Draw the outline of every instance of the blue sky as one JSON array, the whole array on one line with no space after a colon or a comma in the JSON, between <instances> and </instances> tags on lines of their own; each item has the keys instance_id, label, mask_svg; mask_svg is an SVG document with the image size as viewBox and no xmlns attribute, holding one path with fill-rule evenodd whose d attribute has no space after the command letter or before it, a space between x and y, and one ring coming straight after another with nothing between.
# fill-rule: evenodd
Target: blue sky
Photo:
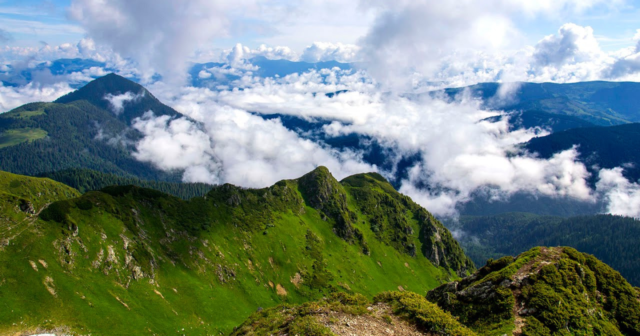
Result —
<instances>
[{"instance_id":1,"label":"blue sky","mask_svg":"<svg viewBox=\"0 0 640 336\"><path fill-rule=\"evenodd\" d=\"M298 50L316 41L329 42L356 43L359 37L365 35L373 19L359 12L355 5L344 5L339 11L343 15L335 15L336 10L320 9L317 1L311 1L312 5L308 9L313 15L305 15L275 23L269 29L247 32L234 33L230 36L212 41L212 46L228 48L239 42L252 47L262 44L288 46ZM0 0L0 26L8 40L0 41L4 46L37 47L44 43L55 45L66 43L75 43L85 35L85 30L77 23L69 19L66 11L72 0ZM591 26L604 51L613 51L633 44L632 38L640 27L640 1L627 1L613 6L599 5L581 13L573 13L569 15L547 16L539 16L534 19L525 16L514 18L518 28L524 35L522 40L523 44L532 45L545 36L556 33L561 24L571 22L583 26ZM247 26L256 26L256 18L244 20ZM276 1L279 5L288 1Z\"/></svg>"}]
</instances>

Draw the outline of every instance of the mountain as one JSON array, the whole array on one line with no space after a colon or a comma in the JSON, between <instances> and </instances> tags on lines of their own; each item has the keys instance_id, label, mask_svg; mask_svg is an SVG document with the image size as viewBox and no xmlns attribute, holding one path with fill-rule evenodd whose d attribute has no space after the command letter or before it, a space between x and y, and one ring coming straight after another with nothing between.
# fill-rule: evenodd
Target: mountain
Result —
<instances>
[{"instance_id":1,"label":"mountain","mask_svg":"<svg viewBox=\"0 0 640 336\"><path fill-rule=\"evenodd\" d=\"M596 81L564 84L546 83L514 83L515 89L513 93L505 98L500 97L499 91L501 83L482 83L468 87L447 89L432 94L444 93L452 98L466 90L474 96L483 100L486 107L520 111L540 111L553 114L572 116L600 126L608 126L640 121L640 83L630 82L612 82Z\"/></svg>"},{"instance_id":2,"label":"mountain","mask_svg":"<svg viewBox=\"0 0 640 336\"><path fill-rule=\"evenodd\" d=\"M621 167L625 167L624 174L627 179L634 181L640 180L640 168L638 164L640 160L640 152L636 149L640 148L640 122L618 126L585 128L574 129L551 134L547 136L532 139L522 147L533 153L538 153L541 158L550 158L555 154L564 150L569 149L576 145L580 154L579 158L585 165L592 175L590 180L595 183L597 176L596 169Z\"/></svg>"},{"instance_id":3,"label":"mountain","mask_svg":"<svg viewBox=\"0 0 640 336\"><path fill-rule=\"evenodd\" d=\"M436 305L428 301L424 297L415 292L383 292L370 300L361 295L335 294L321 301L295 306L282 305L255 313L231 334L234 336L257 335L295 335L336 336L367 335L372 336L395 335L443 335L472 336L477 334L461 324L448 313L443 311Z\"/></svg>"},{"instance_id":4,"label":"mountain","mask_svg":"<svg viewBox=\"0 0 640 336\"><path fill-rule=\"evenodd\" d=\"M126 177L135 177L151 180L181 181L178 173L166 173L157 169L150 164L137 161L131 155L135 141L143 137L141 133L130 127L132 120L151 110L157 115L166 115L176 118L183 116L174 110L160 103L154 96L141 86L122 77L112 74L96 80L52 103L30 103L0 115L0 169L18 174L33 175L73 168L84 168ZM123 94L132 99L120 99L121 106L111 106L107 98L122 97Z\"/></svg>"},{"instance_id":5,"label":"mountain","mask_svg":"<svg viewBox=\"0 0 640 336\"><path fill-rule=\"evenodd\" d=\"M183 117L180 113L169 107L163 104L142 86L121 76L112 73L91 82L83 87L56 100L54 103L61 104L69 104L81 101L85 101L96 107L106 111L114 110L108 97L124 95L128 93L132 95L133 99L123 102L122 113L116 113L117 118L129 125L133 119L140 117L148 111L153 111L155 115L160 116L166 115L172 117Z\"/></svg>"},{"instance_id":6,"label":"mountain","mask_svg":"<svg viewBox=\"0 0 640 336\"><path fill-rule=\"evenodd\" d=\"M521 129L527 129L539 127L545 130L548 130L554 133L570 129L597 126L592 123L573 116L542 112L543 111L528 110L526 111L511 111L499 116L487 118L488 121L495 122L508 118L510 131Z\"/></svg>"},{"instance_id":7,"label":"mountain","mask_svg":"<svg viewBox=\"0 0 640 336\"><path fill-rule=\"evenodd\" d=\"M506 257L494 261L490 259L486 265L467 278L440 286L427 294L427 299L458 318L461 323L481 335L503 335L507 334L522 335L640 335L640 289L632 287L621 275L594 257L566 247L537 247L514 258Z\"/></svg>"},{"instance_id":8,"label":"mountain","mask_svg":"<svg viewBox=\"0 0 640 336\"><path fill-rule=\"evenodd\" d=\"M121 186L134 185L139 187L157 190L177 197L186 200L196 197L201 197L207 194L213 186L205 183L184 183L143 180L133 177L125 177L112 174L108 174L86 169L68 169L65 170L41 174L38 176L48 178L63 183L76 189L82 193L99 190L109 186Z\"/></svg>"},{"instance_id":9,"label":"mountain","mask_svg":"<svg viewBox=\"0 0 640 336\"><path fill-rule=\"evenodd\" d=\"M424 294L430 289L473 272L475 268L446 228L424 209L396 191L379 174L363 174L336 181L325 167L320 167L299 179L281 181L271 187L257 190L240 188L228 184L214 187L207 195L184 201L157 191L131 186L116 186L86 193L80 197L69 187L69 195L62 195L37 216L29 214L30 223L0 249L0 334L59 332L99 335L128 334L216 334L230 332L258 308L317 300L336 292L359 293L369 298L382 291L402 289ZM18 198L4 207L0 217L2 227L25 225L14 216L20 204ZM36 214L44 202L38 200L40 190L23 197L37 206ZM46 188L51 184L62 185L47 179L32 179Z\"/></svg>"},{"instance_id":10,"label":"mountain","mask_svg":"<svg viewBox=\"0 0 640 336\"><path fill-rule=\"evenodd\" d=\"M458 221L446 221L447 227L455 233L457 238L467 254L478 266L482 265L490 258L498 258L509 255L516 255L536 246L567 246L592 254L618 271L633 285L640 286L640 248L637 243L637 237L640 237L640 221L626 217L607 215L580 216L567 218L551 216L541 216L528 213L508 213L492 216L461 216Z\"/></svg>"}]
</instances>

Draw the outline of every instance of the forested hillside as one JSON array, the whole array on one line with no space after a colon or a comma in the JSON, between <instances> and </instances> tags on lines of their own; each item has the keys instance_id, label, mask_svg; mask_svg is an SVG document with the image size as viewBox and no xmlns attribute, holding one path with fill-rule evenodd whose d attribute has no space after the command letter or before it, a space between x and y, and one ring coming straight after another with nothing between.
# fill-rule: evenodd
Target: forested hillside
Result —
<instances>
[{"instance_id":1,"label":"forested hillside","mask_svg":"<svg viewBox=\"0 0 640 336\"><path fill-rule=\"evenodd\" d=\"M550 158L556 153L577 146L580 154L579 158L591 173L591 180L594 184L598 179L597 170L605 168L625 167L623 174L630 180L637 181L640 177L640 150L640 123L634 123L617 126L573 129L548 135L544 137L534 138L524 145L524 148L533 153L537 153L543 158Z\"/></svg>"},{"instance_id":2,"label":"forested hillside","mask_svg":"<svg viewBox=\"0 0 640 336\"><path fill-rule=\"evenodd\" d=\"M207 194L214 186L202 183L191 183L169 182L145 180L139 179L135 177L125 177L113 174L103 173L87 169L69 169L55 172L41 174L40 177L46 177L73 187L83 193L102 189L109 186L123 186L130 185L157 190L180 198L186 200L195 197L201 197Z\"/></svg>"}]
</instances>

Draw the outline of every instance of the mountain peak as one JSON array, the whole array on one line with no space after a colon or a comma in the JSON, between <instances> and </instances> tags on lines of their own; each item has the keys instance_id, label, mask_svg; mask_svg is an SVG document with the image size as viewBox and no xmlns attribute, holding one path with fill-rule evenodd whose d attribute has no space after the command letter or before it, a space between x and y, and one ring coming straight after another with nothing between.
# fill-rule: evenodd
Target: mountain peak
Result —
<instances>
[{"instance_id":1,"label":"mountain peak","mask_svg":"<svg viewBox=\"0 0 640 336\"><path fill-rule=\"evenodd\" d=\"M141 85L117 74L112 73L96 79L90 82L83 87L62 97L55 101L55 103L67 104L79 101L86 101L99 108L113 112L120 119L130 124L133 119L140 117L148 111L152 111L157 115L182 116L177 111L163 104Z\"/></svg>"},{"instance_id":2,"label":"mountain peak","mask_svg":"<svg viewBox=\"0 0 640 336\"><path fill-rule=\"evenodd\" d=\"M129 92L136 94L146 93L146 89L140 85L132 81L114 73L111 73L107 75L96 79L90 82L81 88L62 97L55 101L57 103L62 103L64 104L79 100L87 100L96 105L104 108L108 107L108 101L104 97L110 94L114 96L120 95Z\"/></svg>"},{"instance_id":3,"label":"mountain peak","mask_svg":"<svg viewBox=\"0 0 640 336\"><path fill-rule=\"evenodd\" d=\"M329 218L335 221L335 228L338 235L344 239L352 242L357 237L357 230L351 225L355 221L356 215L348 209L346 192L342 185L334 178L327 167L320 166L298 179L299 189L308 205L322 212Z\"/></svg>"}]
</instances>

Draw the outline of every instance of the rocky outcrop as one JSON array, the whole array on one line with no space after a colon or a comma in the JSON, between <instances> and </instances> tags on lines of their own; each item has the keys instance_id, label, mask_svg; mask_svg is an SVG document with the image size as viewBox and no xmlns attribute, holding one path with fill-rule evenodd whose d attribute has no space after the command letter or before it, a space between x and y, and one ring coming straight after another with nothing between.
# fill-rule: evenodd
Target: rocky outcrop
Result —
<instances>
[{"instance_id":1,"label":"rocky outcrop","mask_svg":"<svg viewBox=\"0 0 640 336\"><path fill-rule=\"evenodd\" d=\"M33 205L29 200L21 199L20 202L19 206L20 210L21 211L28 214L36 214L36 211Z\"/></svg>"}]
</instances>

